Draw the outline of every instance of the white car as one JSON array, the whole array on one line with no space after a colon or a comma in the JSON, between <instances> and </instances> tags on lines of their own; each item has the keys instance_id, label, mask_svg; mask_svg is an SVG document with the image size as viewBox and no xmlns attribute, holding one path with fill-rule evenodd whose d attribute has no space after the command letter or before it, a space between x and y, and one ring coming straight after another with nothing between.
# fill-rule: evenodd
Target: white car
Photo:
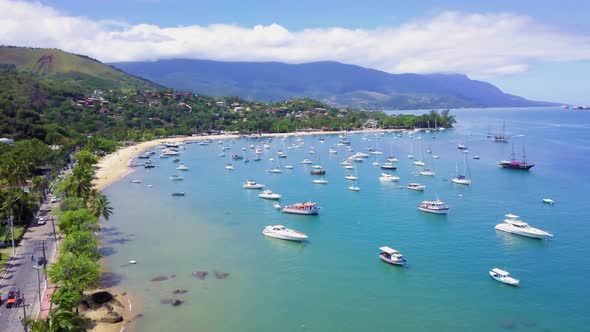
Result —
<instances>
[{"instance_id":1,"label":"white car","mask_svg":"<svg viewBox=\"0 0 590 332\"><path fill-rule=\"evenodd\" d=\"M38 220L37 224L39 225L43 225L47 223L46 222L44 218L43 217L39 217Z\"/></svg>"}]
</instances>

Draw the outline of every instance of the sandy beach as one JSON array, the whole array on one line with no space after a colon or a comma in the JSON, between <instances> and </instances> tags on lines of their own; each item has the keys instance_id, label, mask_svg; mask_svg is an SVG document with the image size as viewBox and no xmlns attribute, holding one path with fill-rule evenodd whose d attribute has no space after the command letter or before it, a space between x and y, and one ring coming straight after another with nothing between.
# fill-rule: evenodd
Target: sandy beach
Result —
<instances>
[{"instance_id":1,"label":"sandy beach","mask_svg":"<svg viewBox=\"0 0 590 332\"><path fill-rule=\"evenodd\" d=\"M94 188L100 191L132 172L133 168L128 166L128 161L136 157L147 149L163 145L167 142L175 142L200 141L209 139L214 140L236 139L243 135L212 135L210 136L190 136L166 138L153 140L139 143L121 148L115 152L102 158L97 165L97 169L95 179L93 182ZM395 129L367 129L350 132L342 131L317 131L289 133L273 133L260 135L260 137L279 137L287 135L296 136L325 135L364 133L397 132L401 130Z\"/></svg>"}]
</instances>

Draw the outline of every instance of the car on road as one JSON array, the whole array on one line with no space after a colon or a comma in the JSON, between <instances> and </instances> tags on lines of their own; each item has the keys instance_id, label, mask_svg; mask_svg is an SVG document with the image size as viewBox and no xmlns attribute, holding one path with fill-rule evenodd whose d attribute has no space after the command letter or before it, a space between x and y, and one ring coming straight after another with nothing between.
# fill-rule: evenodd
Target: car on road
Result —
<instances>
[{"instance_id":1,"label":"car on road","mask_svg":"<svg viewBox=\"0 0 590 332\"><path fill-rule=\"evenodd\" d=\"M46 220L42 217L39 217L38 220L37 224L39 225L43 225L46 224Z\"/></svg>"}]
</instances>

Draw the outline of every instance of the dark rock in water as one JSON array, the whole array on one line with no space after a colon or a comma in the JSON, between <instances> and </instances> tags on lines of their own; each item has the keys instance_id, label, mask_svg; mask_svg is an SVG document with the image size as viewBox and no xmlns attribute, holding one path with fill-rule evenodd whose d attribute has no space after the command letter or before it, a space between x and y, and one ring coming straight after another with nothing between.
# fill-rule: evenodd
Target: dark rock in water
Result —
<instances>
[{"instance_id":1,"label":"dark rock in water","mask_svg":"<svg viewBox=\"0 0 590 332\"><path fill-rule=\"evenodd\" d=\"M110 293L106 291L98 291L100 292L93 293L90 297L91 301L96 304L101 305L102 305L109 302L113 299L113 295Z\"/></svg>"},{"instance_id":2,"label":"dark rock in water","mask_svg":"<svg viewBox=\"0 0 590 332\"><path fill-rule=\"evenodd\" d=\"M175 278L176 276L176 274L172 274L171 276L170 274L170 278Z\"/></svg>"},{"instance_id":3,"label":"dark rock in water","mask_svg":"<svg viewBox=\"0 0 590 332\"><path fill-rule=\"evenodd\" d=\"M536 327L537 324L533 321L525 320L526 321L522 321L522 325L526 327Z\"/></svg>"},{"instance_id":4,"label":"dark rock in water","mask_svg":"<svg viewBox=\"0 0 590 332\"><path fill-rule=\"evenodd\" d=\"M217 272L215 272L215 275L217 279L224 279L228 277L229 275L229 273Z\"/></svg>"},{"instance_id":5,"label":"dark rock in water","mask_svg":"<svg viewBox=\"0 0 590 332\"><path fill-rule=\"evenodd\" d=\"M117 313L115 312L108 312L106 315L99 319L99 322L108 323L113 324L118 323L123 321L123 317Z\"/></svg>"},{"instance_id":6,"label":"dark rock in water","mask_svg":"<svg viewBox=\"0 0 590 332\"><path fill-rule=\"evenodd\" d=\"M168 277L166 276L160 275L162 276L158 276L151 279L152 282L155 282L168 280Z\"/></svg>"},{"instance_id":7,"label":"dark rock in water","mask_svg":"<svg viewBox=\"0 0 590 332\"><path fill-rule=\"evenodd\" d=\"M161 299L160 302L160 304L171 304L173 301L173 299Z\"/></svg>"},{"instance_id":8,"label":"dark rock in water","mask_svg":"<svg viewBox=\"0 0 590 332\"><path fill-rule=\"evenodd\" d=\"M174 299L171 303L172 306L178 306L182 304L183 302L182 300Z\"/></svg>"},{"instance_id":9,"label":"dark rock in water","mask_svg":"<svg viewBox=\"0 0 590 332\"><path fill-rule=\"evenodd\" d=\"M197 272L193 272L193 276L201 280L204 280L208 274L208 272L204 271L195 271Z\"/></svg>"},{"instance_id":10,"label":"dark rock in water","mask_svg":"<svg viewBox=\"0 0 590 332\"><path fill-rule=\"evenodd\" d=\"M184 294L188 292L188 290L184 289L176 289L171 293L176 294Z\"/></svg>"},{"instance_id":11,"label":"dark rock in water","mask_svg":"<svg viewBox=\"0 0 590 332\"><path fill-rule=\"evenodd\" d=\"M499 326L504 329L512 329L516 328L516 324L512 321L504 321L500 322Z\"/></svg>"}]
</instances>

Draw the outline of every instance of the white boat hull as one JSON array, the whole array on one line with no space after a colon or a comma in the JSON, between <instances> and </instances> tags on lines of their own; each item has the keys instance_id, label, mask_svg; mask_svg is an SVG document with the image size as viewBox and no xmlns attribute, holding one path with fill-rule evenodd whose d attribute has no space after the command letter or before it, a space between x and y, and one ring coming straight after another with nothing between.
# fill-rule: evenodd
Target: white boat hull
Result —
<instances>
[{"instance_id":1,"label":"white boat hull","mask_svg":"<svg viewBox=\"0 0 590 332\"><path fill-rule=\"evenodd\" d=\"M284 208L283 207L282 212L286 213L302 215L316 215L320 212L316 210L304 210L294 209Z\"/></svg>"},{"instance_id":2,"label":"white boat hull","mask_svg":"<svg viewBox=\"0 0 590 332\"><path fill-rule=\"evenodd\" d=\"M421 211L430 213L440 215L444 215L448 214L448 209L430 209L418 206L420 207L417 208Z\"/></svg>"},{"instance_id":3,"label":"white boat hull","mask_svg":"<svg viewBox=\"0 0 590 332\"><path fill-rule=\"evenodd\" d=\"M265 236L269 237L286 240L292 241L299 242L303 241L307 239L307 235L301 234L301 236L293 236L286 234L279 233L273 232L269 232L265 230L262 232Z\"/></svg>"},{"instance_id":4,"label":"white boat hull","mask_svg":"<svg viewBox=\"0 0 590 332\"><path fill-rule=\"evenodd\" d=\"M498 276L494 273L491 270L489 273L492 278L499 282L513 286L518 286L520 281L511 277L507 277L503 278Z\"/></svg>"},{"instance_id":5,"label":"white boat hull","mask_svg":"<svg viewBox=\"0 0 590 332\"><path fill-rule=\"evenodd\" d=\"M471 184L471 180L467 179L463 179L454 178L453 177L451 181L456 184L469 185Z\"/></svg>"},{"instance_id":6,"label":"white boat hull","mask_svg":"<svg viewBox=\"0 0 590 332\"><path fill-rule=\"evenodd\" d=\"M552 236L547 233L538 233L524 232L513 228L509 225L505 223L495 225L495 229L501 231L513 234L531 238L539 239L543 239Z\"/></svg>"}]
</instances>

